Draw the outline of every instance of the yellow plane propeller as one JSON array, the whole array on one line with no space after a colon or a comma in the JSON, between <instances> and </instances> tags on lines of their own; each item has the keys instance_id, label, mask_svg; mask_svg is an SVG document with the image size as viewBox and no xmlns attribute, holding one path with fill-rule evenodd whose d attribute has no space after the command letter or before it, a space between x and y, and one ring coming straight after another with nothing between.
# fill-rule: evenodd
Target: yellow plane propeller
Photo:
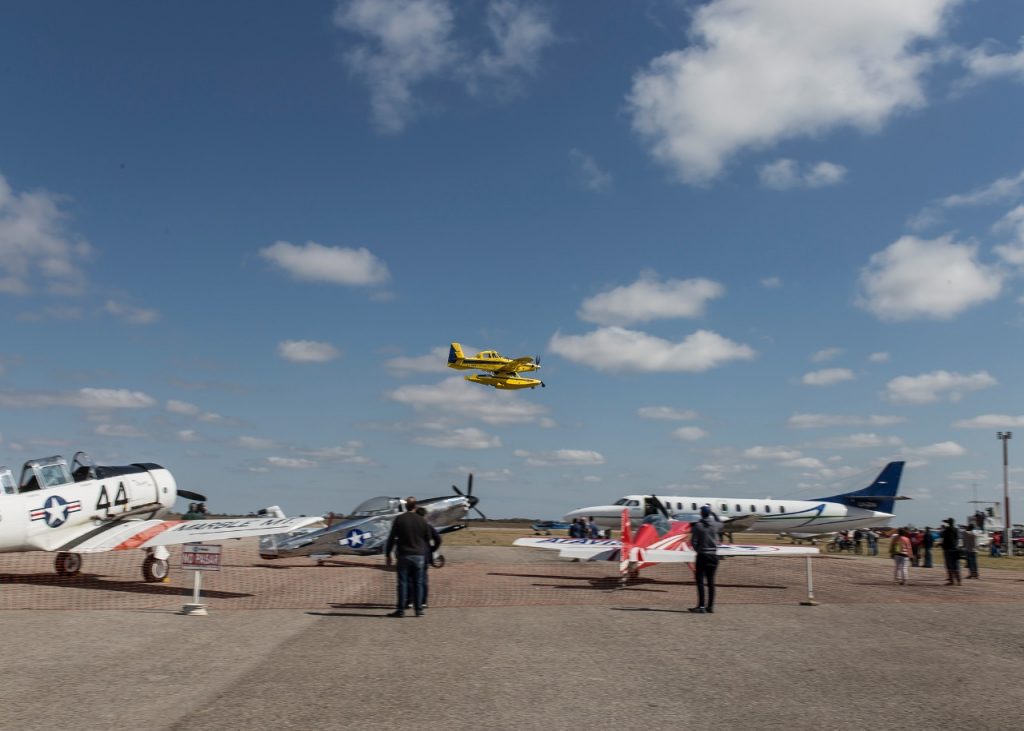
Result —
<instances>
[{"instance_id":1,"label":"yellow plane propeller","mask_svg":"<svg viewBox=\"0 0 1024 731\"><path fill-rule=\"evenodd\" d=\"M448 367L459 370L477 370L485 372L464 376L466 380L504 390L514 390L526 388L546 387L542 380L524 377L518 374L539 370L540 366L539 358L528 356L510 359L493 350L482 351L470 357L466 356L458 342L451 342L448 360Z\"/></svg>"}]
</instances>

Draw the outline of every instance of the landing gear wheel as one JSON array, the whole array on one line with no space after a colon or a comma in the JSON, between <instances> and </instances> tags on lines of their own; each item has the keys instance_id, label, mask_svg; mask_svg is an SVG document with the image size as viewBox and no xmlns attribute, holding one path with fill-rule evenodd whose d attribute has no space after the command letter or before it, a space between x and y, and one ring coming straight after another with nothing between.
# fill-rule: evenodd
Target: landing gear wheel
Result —
<instances>
[{"instance_id":1,"label":"landing gear wheel","mask_svg":"<svg viewBox=\"0 0 1024 731\"><path fill-rule=\"evenodd\" d=\"M147 582L161 582L169 576L169 561L165 559L159 559L149 554L144 560L142 567L143 578Z\"/></svg>"},{"instance_id":2,"label":"landing gear wheel","mask_svg":"<svg viewBox=\"0 0 1024 731\"><path fill-rule=\"evenodd\" d=\"M439 555L434 556L430 563L431 566L436 569L440 569L444 567L446 563L446 560L444 556L439 554Z\"/></svg>"},{"instance_id":3,"label":"landing gear wheel","mask_svg":"<svg viewBox=\"0 0 1024 731\"><path fill-rule=\"evenodd\" d=\"M80 554L63 552L57 554L55 561L55 570L58 575L63 576L73 576L80 572L82 565L82 558Z\"/></svg>"}]
</instances>

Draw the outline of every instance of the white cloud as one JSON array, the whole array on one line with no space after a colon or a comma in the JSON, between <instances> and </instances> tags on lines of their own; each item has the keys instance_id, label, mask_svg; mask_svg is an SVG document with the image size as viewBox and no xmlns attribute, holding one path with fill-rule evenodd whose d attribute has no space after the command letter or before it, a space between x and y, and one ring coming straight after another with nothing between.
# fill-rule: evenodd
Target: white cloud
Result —
<instances>
[{"instance_id":1,"label":"white cloud","mask_svg":"<svg viewBox=\"0 0 1024 731\"><path fill-rule=\"evenodd\" d=\"M801 382L806 385L823 386L833 385L838 383L855 379L855 375L850 369L844 368L829 368L807 373L802 377Z\"/></svg>"},{"instance_id":2,"label":"white cloud","mask_svg":"<svg viewBox=\"0 0 1024 731\"><path fill-rule=\"evenodd\" d=\"M852 449L902 446L902 440L894 436L885 437L872 433L857 433L824 439L816 443L817 447L828 449Z\"/></svg>"},{"instance_id":3,"label":"white cloud","mask_svg":"<svg viewBox=\"0 0 1024 731\"><path fill-rule=\"evenodd\" d=\"M825 469L825 465L818 459L810 457L799 457L781 462L782 466L804 469L813 469L818 470Z\"/></svg>"},{"instance_id":4,"label":"white cloud","mask_svg":"<svg viewBox=\"0 0 1024 731\"><path fill-rule=\"evenodd\" d=\"M869 355L868 361L872 363L882 363L889 362L890 358L890 354L886 352L874 352Z\"/></svg>"},{"instance_id":5,"label":"white cloud","mask_svg":"<svg viewBox=\"0 0 1024 731\"><path fill-rule=\"evenodd\" d=\"M94 431L97 435L106 437L119 438L144 438L148 435L135 426L122 424L109 424L106 423L97 425Z\"/></svg>"},{"instance_id":6,"label":"white cloud","mask_svg":"<svg viewBox=\"0 0 1024 731\"><path fill-rule=\"evenodd\" d=\"M395 372L404 374L419 373L437 373L447 371L448 348L441 346L432 349L429 353L418 356L397 356L384 361L384 367ZM469 348L463 348L467 352L471 352Z\"/></svg>"},{"instance_id":7,"label":"white cloud","mask_svg":"<svg viewBox=\"0 0 1024 731\"><path fill-rule=\"evenodd\" d=\"M387 265L366 248L329 247L311 241L302 246L294 245L285 241L279 241L259 252L260 256L281 268L297 280L320 282L353 286L367 286L384 284L391 278Z\"/></svg>"},{"instance_id":8,"label":"white cloud","mask_svg":"<svg viewBox=\"0 0 1024 731\"><path fill-rule=\"evenodd\" d=\"M1024 194L1024 169L1015 176L1000 178L992 182L974 189L966 193L950 195L940 201L940 205L946 208L982 206L1015 199Z\"/></svg>"},{"instance_id":9,"label":"white cloud","mask_svg":"<svg viewBox=\"0 0 1024 731\"><path fill-rule=\"evenodd\" d=\"M200 436L196 431L188 429L190 430L179 430L176 434L177 439L182 442L191 443L202 441Z\"/></svg>"},{"instance_id":10,"label":"white cloud","mask_svg":"<svg viewBox=\"0 0 1024 731\"><path fill-rule=\"evenodd\" d=\"M961 428L982 429L1003 430L1013 428L1024 428L1024 415L1015 416L999 414L984 414L968 419L956 421L952 426Z\"/></svg>"},{"instance_id":11,"label":"white cloud","mask_svg":"<svg viewBox=\"0 0 1024 731\"><path fill-rule=\"evenodd\" d=\"M248 449L265 450L275 449L277 445L275 441L269 439L243 435L236 439L235 444L240 447Z\"/></svg>"},{"instance_id":12,"label":"white cloud","mask_svg":"<svg viewBox=\"0 0 1024 731\"><path fill-rule=\"evenodd\" d=\"M672 433L673 437L681 441L696 441L707 436L707 432L700 428L692 426L676 428Z\"/></svg>"},{"instance_id":13,"label":"white cloud","mask_svg":"<svg viewBox=\"0 0 1024 731\"><path fill-rule=\"evenodd\" d=\"M169 412L183 415L196 416L202 411L198 406L190 403L172 399L166 402L166 408Z\"/></svg>"},{"instance_id":14,"label":"white cloud","mask_svg":"<svg viewBox=\"0 0 1024 731\"><path fill-rule=\"evenodd\" d=\"M421 112L423 106L414 93L415 88L429 82L460 80L474 96L492 90L498 97L509 97L520 91L523 77L537 73L541 54L556 38L546 14L532 4L507 0L494 0L488 5L485 22L492 47L472 54L455 39L455 14L448 0L354 0L338 5L333 17L336 26L362 38L361 42L352 44L343 58L349 70L369 86L373 121L380 132L399 133Z\"/></svg>"},{"instance_id":15,"label":"white cloud","mask_svg":"<svg viewBox=\"0 0 1024 731\"><path fill-rule=\"evenodd\" d=\"M994 250L1006 263L1019 267L1024 267L1024 205L1019 205L1006 214L993 228L997 233L1011 233L1011 242L995 246Z\"/></svg>"},{"instance_id":16,"label":"white cloud","mask_svg":"<svg viewBox=\"0 0 1024 731\"><path fill-rule=\"evenodd\" d=\"M496 50L487 49L479 53L475 59L461 68L459 73L465 78L468 91L476 96L491 85L499 97L508 97L521 91L522 76L532 76L537 73L542 52L557 40L546 13L540 8L529 3L510 0L492 0L488 6L486 24Z\"/></svg>"},{"instance_id":17,"label":"white cloud","mask_svg":"<svg viewBox=\"0 0 1024 731\"><path fill-rule=\"evenodd\" d=\"M710 280L699 278L683 280L669 279L661 283L655 275L645 274L632 284L615 288L584 300L578 313L580 319L604 325L625 325L658 319L681 318L694 318L702 316L708 301L723 296L725 291L723 285Z\"/></svg>"},{"instance_id":18,"label":"white cloud","mask_svg":"<svg viewBox=\"0 0 1024 731\"><path fill-rule=\"evenodd\" d=\"M780 446L762 446L758 445L744 450L744 456L754 459L785 460L793 460L801 457L801 452L792 448Z\"/></svg>"},{"instance_id":19,"label":"white cloud","mask_svg":"<svg viewBox=\"0 0 1024 731\"><path fill-rule=\"evenodd\" d=\"M635 130L650 144L652 154L686 183L704 183L718 176L729 158L744 147L766 147L784 139L821 134L846 125L869 132L878 129L896 113L926 104L920 80L933 61L921 45L942 33L945 11L958 0L864 0L844 4L817 0L715 0L696 9L690 35L694 42L688 48L664 54L635 76L628 100Z\"/></svg>"},{"instance_id":20,"label":"white cloud","mask_svg":"<svg viewBox=\"0 0 1024 731\"><path fill-rule=\"evenodd\" d=\"M97 410L148 408L153 406L157 403L153 398L142 392L119 389L83 388L73 392L0 392L0 406L19 408L67 407Z\"/></svg>"},{"instance_id":21,"label":"white cloud","mask_svg":"<svg viewBox=\"0 0 1024 731\"><path fill-rule=\"evenodd\" d=\"M947 441L918 448L911 448L907 447L902 450L903 454L910 456L923 458L934 457L956 457L961 456L967 453L966 449L957 443L950 441Z\"/></svg>"},{"instance_id":22,"label":"white cloud","mask_svg":"<svg viewBox=\"0 0 1024 731\"><path fill-rule=\"evenodd\" d=\"M45 191L25 192L19 193L13 190L4 176L0 175L0 293L24 295L32 292L36 284L44 285L49 292L57 294L80 294L86 283L81 264L91 254L91 248L85 240L67 233L62 226L68 214L60 208L61 197Z\"/></svg>"},{"instance_id":23,"label":"white cloud","mask_svg":"<svg viewBox=\"0 0 1024 731\"><path fill-rule=\"evenodd\" d=\"M439 430L433 433L413 437L414 442L421 445L439 448L474 449L487 449L501 447L501 439L497 436L488 434L479 429L472 427Z\"/></svg>"},{"instance_id":24,"label":"white cloud","mask_svg":"<svg viewBox=\"0 0 1024 731\"><path fill-rule=\"evenodd\" d=\"M782 281L780 277L776 276L769 277L765 277L760 280L761 285L766 288L778 288L782 286Z\"/></svg>"},{"instance_id":25,"label":"white cloud","mask_svg":"<svg viewBox=\"0 0 1024 731\"><path fill-rule=\"evenodd\" d=\"M879 427L905 422L905 417L893 416L873 415L864 417L860 416L804 413L792 415L787 421L788 428L801 429L822 428L838 426L858 426Z\"/></svg>"},{"instance_id":26,"label":"white cloud","mask_svg":"<svg viewBox=\"0 0 1024 731\"><path fill-rule=\"evenodd\" d=\"M783 158L762 167L759 172L760 183L767 188L778 190L787 190L797 188L813 189L830 186L842 182L847 172L844 166L826 161L822 161L801 170L797 162L793 160Z\"/></svg>"},{"instance_id":27,"label":"white cloud","mask_svg":"<svg viewBox=\"0 0 1024 731\"><path fill-rule=\"evenodd\" d=\"M156 310L144 308L117 302L112 300L108 300L103 309L108 313L130 324L150 324L159 320L159 314Z\"/></svg>"},{"instance_id":28,"label":"white cloud","mask_svg":"<svg viewBox=\"0 0 1024 731\"><path fill-rule=\"evenodd\" d=\"M356 440L352 440L343 445L305 450L301 450L301 454L320 460L349 464L370 464L371 460L359 453L364 446L362 442Z\"/></svg>"},{"instance_id":29,"label":"white cloud","mask_svg":"<svg viewBox=\"0 0 1024 731\"><path fill-rule=\"evenodd\" d=\"M614 326L601 328L585 335L567 337L557 333L550 339L549 350L571 361L591 366L602 371L625 372L700 372L723 365L734 360L748 360L755 357L756 352L747 345L739 344L710 331L700 330L689 335L681 342L671 342L646 333Z\"/></svg>"},{"instance_id":30,"label":"white cloud","mask_svg":"<svg viewBox=\"0 0 1024 731\"><path fill-rule=\"evenodd\" d=\"M962 481L978 481L987 479L988 475L986 471L982 470L965 470L952 473L948 475L948 479Z\"/></svg>"},{"instance_id":31,"label":"white cloud","mask_svg":"<svg viewBox=\"0 0 1024 731\"><path fill-rule=\"evenodd\" d=\"M370 88L372 116L380 132L399 133L416 114L417 104L412 92L413 87L449 69L457 58L457 48L451 36L454 24L454 16L447 0L355 0L349 3L339 3L333 17L334 25L365 38L365 43L352 45L345 55L345 61L352 73L364 80Z\"/></svg>"},{"instance_id":32,"label":"white cloud","mask_svg":"<svg viewBox=\"0 0 1024 731\"><path fill-rule=\"evenodd\" d=\"M963 58L964 65L970 75L966 83L974 83L1001 77L1017 77L1017 81L1024 81L1024 47L1015 53L1001 53L996 51L996 45L992 42L987 42L982 45L967 52Z\"/></svg>"},{"instance_id":33,"label":"white cloud","mask_svg":"<svg viewBox=\"0 0 1024 731\"><path fill-rule=\"evenodd\" d=\"M590 450L564 449L535 453L524 450L518 449L514 451L514 456L524 459L526 465L542 467L577 466L590 466L604 464L606 458L599 452Z\"/></svg>"},{"instance_id":34,"label":"white cloud","mask_svg":"<svg viewBox=\"0 0 1024 731\"><path fill-rule=\"evenodd\" d=\"M902 321L920 318L947 320L971 307L996 298L1002 289L1003 276L997 269L980 263L976 258L977 246L972 244L956 244L949 235L926 241L910 235L901 238L882 251L872 255L867 266L862 270L859 281L860 289L857 304L883 320Z\"/></svg>"},{"instance_id":35,"label":"white cloud","mask_svg":"<svg viewBox=\"0 0 1024 731\"><path fill-rule=\"evenodd\" d=\"M945 397L951 401L958 401L968 392L995 386L998 382L985 370L968 375L938 370L917 376L901 376L891 380L886 387L886 396L889 401L914 404L921 404L935 402Z\"/></svg>"},{"instance_id":36,"label":"white cloud","mask_svg":"<svg viewBox=\"0 0 1024 731\"><path fill-rule=\"evenodd\" d=\"M811 356L810 360L815 363L826 362L835 358L843 353L844 349L836 347L832 347L817 351Z\"/></svg>"},{"instance_id":37,"label":"white cloud","mask_svg":"<svg viewBox=\"0 0 1024 731\"><path fill-rule=\"evenodd\" d=\"M597 192L608 192L612 187L612 178L611 174L601 169L594 158L576 148L572 148L569 153L569 157L576 178L583 187L589 190Z\"/></svg>"},{"instance_id":38,"label":"white cloud","mask_svg":"<svg viewBox=\"0 0 1024 731\"><path fill-rule=\"evenodd\" d=\"M692 420L698 418L698 414L696 411L689 409L682 410L667 406L650 406L648 407L642 407L637 410L637 414L642 418L658 420L672 420L681 421Z\"/></svg>"},{"instance_id":39,"label":"white cloud","mask_svg":"<svg viewBox=\"0 0 1024 731\"><path fill-rule=\"evenodd\" d=\"M287 361L302 363L317 363L326 362L337 359L340 355L339 351L329 343L304 340L298 341L284 341L278 344L278 355Z\"/></svg>"},{"instance_id":40,"label":"white cloud","mask_svg":"<svg viewBox=\"0 0 1024 731\"><path fill-rule=\"evenodd\" d=\"M467 382L459 377L453 377L432 385L412 385L402 386L387 394L392 400L412 407L418 411L438 411L455 415L464 418L475 418L490 424L528 423L537 421L547 412L547 408L525 401L514 393L498 391Z\"/></svg>"},{"instance_id":41,"label":"white cloud","mask_svg":"<svg viewBox=\"0 0 1024 731\"><path fill-rule=\"evenodd\" d=\"M311 469L318 465L315 461L298 458L272 456L266 458L266 462L269 466L288 469Z\"/></svg>"}]
</instances>

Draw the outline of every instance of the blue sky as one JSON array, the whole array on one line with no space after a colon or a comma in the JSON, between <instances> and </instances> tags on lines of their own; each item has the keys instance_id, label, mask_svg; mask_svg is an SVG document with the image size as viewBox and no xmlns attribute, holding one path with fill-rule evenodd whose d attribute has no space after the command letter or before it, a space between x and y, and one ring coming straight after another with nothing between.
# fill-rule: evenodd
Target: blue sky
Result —
<instances>
[{"instance_id":1,"label":"blue sky","mask_svg":"<svg viewBox=\"0 0 1024 731\"><path fill-rule=\"evenodd\" d=\"M1024 8L1007 0L604 2L358 0L353 2L11 3L0 32L0 317L5 335L0 357L1 452L15 470L28 458L85 449L102 462L156 461L172 469L182 487L208 493L213 510L244 511L275 503L295 514L346 510L374 494L438 495L472 469L488 515L545 517L637 492L809 498L867 484L886 460L908 460L899 522L933 523L1003 494L999 430L1024 430L1018 363L1024 355L1024 137ZM443 363L450 343L542 357L544 389L503 394L465 381Z\"/></svg>"}]
</instances>

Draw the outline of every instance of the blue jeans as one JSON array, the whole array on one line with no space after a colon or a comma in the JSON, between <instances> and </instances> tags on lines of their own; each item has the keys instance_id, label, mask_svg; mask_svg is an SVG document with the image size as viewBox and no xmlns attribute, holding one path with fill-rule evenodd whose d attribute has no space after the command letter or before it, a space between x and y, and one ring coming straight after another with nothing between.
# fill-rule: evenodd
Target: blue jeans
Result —
<instances>
[{"instance_id":1,"label":"blue jeans","mask_svg":"<svg viewBox=\"0 0 1024 731\"><path fill-rule=\"evenodd\" d=\"M978 577L977 551L969 551L965 553L967 567L970 577Z\"/></svg>"},{"instance_id":2,"label":"blue jeans","mask_svg":"<svg viewBox=\"0 0 1024 731\"><path fill-rule=\"evenodd\" d=\"M697 553L696 560L695 577L698 595L698 606L713 609L715 598L715 574L717 570L719 559L717 555L711 554Z\"/></svg>"},{"instance_id":3,"label":"blue jeans","mask_svg":"<svg viewBox=\"0 0 1024 731\"><path fill-rule=\"evenodd\" d=\"M403 613L410 598L417 613L423 612L425 568L425 556L407 555L400 555L397 559L397 611Z\"/></svg>"}]
</instances>

